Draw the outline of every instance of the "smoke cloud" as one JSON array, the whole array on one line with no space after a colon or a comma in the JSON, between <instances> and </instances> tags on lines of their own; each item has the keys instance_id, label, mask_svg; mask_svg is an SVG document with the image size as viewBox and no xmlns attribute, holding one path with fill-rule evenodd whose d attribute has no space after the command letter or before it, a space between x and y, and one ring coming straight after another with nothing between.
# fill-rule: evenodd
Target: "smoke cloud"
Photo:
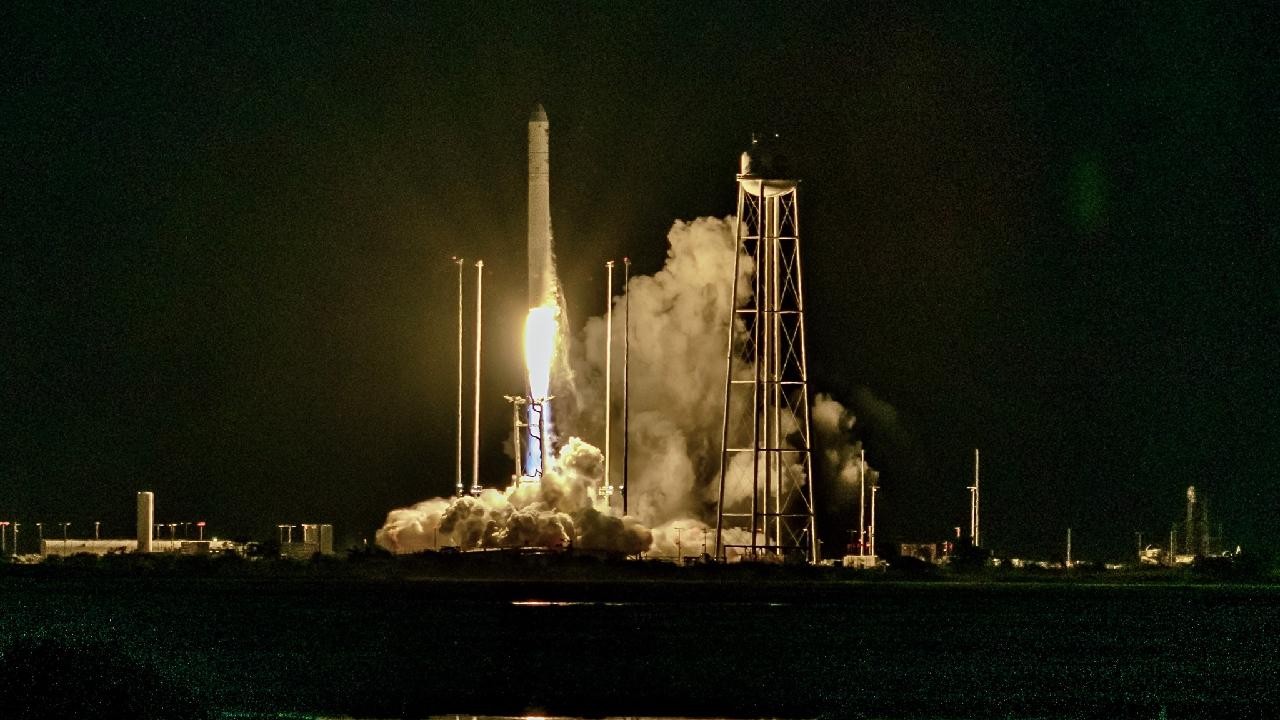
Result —
<instances>
[{"instance_id":1,"label":"smoke cloud","mask_svg":"<svg viewBox=\"0 0 1280 720\"><path fill-rule=\"evenodd\" d=\"M856 503L864 480L860 464L863 447L862 442L853 440L852 433L857 418L850 411L828 394L818 393L814 398L811 414L811 422L815 432L816 445L822 449L822 476L827 482L828 497L843 506ZM868 462L865 472L865 481L868 487L878 484L879 475Z\"/></svg>"},{"instance_id":2,"label":"smoke cloud","mask_svg":"<svg viewBox=\"0 0 1280 720\"><path fill-rule=\"evenodd\" d=\"M570 438L558 454L555 466L538 484L514 485L504 490L486 489L477 496L427 500L410 507L392 510L376 536L378 545L399 554L450 547L461 549L535 547L561 549L576 548L634 555L646 551L653 540L650 531L634 519L612 517L597 499L603 473L603 457L597 448L577 438Z\"/></svg>"},{"instance_id":3,"label":"smoke cloud","mask_svg":"<svg viewBox=\"0 0 1280 720\"><path fill-rule=\"evenodd\" d=\"M690 523L713 521L717 490L724 392L723 381L735 255L734 219L701 218L688 222L677 221L668 233L669 246L665 266L653 276L633 276L630 283L630 469L629 511L651 528L683 519ZM573 361L578 386L577 413L565 420L576 433L595 436L596 428L602 428L606 321L600 316L587 321ZM622 376L621 352L625 340L627 296L615 297L613 337L614 380ZM738 272L745 277L752 273L751 259L744 257ZM612 463L613 483L621 486L621 462ZM614 392L616 418L621 416L621 393ZM615 458L621 458L621 441L613 447Z\"/></svg>"}]
</instances>

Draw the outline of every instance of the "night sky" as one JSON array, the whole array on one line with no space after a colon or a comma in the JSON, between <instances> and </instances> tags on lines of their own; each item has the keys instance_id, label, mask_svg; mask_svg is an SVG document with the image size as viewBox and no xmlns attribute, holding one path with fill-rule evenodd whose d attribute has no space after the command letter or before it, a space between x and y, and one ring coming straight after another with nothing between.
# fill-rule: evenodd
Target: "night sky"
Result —
<instances>
[{"instance_id":1,"label":"night sky","mask_svg":"<svg viewBox=\"0 0 1280 720\"><path fill-rule=\"evenodd\" d=\"M1276 409L1280 305L1276 220L1277 53L1265 4L1032 3L1013 5L667 3L167 4L6 4L0 11L0 161L4 170L0 388L0 519L71 523L73 536L104 520L107 534L128 536L136 490L155 490L158 521L207 520L213 533L255 538L284 522L334 522L343 545L371 536L389 509L452 490L456 254L486 260L485 458L490 477L505 472L503 394L522 387L518 345L525 293L526 119L535 101L545 104L552 123L552 212L573 322L602 311L604 260L629 255L638 274L659 269L673 220L733 213L737 157L753 131L778 132L789 143L801 176L811 376L856 412L870 460L882 470L880 540L940 539L966 521L973 446L983 449L984 540L1000 554L1057 554L1073 526L1078 557L1124 557L1139 530L1162 537L1181 513L1186 485L1201 487L1232 544L1258 547L1278 540L1280 415ZM854 523L826 512L826 537Z\"/></svg>"}]
</instances>

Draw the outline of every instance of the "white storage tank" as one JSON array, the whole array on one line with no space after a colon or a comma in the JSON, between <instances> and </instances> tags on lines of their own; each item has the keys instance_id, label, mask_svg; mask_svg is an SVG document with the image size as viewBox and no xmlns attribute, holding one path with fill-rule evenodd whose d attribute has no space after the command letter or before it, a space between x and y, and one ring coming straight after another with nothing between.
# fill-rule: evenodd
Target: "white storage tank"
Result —
<instances>
[{"instance_id":1,"label":"white storage tank","mask_svg":"<svg viewBox=\"0 0 1280 720\"><path fill-rule=\"evenodd\" d=\"M152 552L154 513L154 493L149 491L137 492L137 552L146 553Z\"/></svg>"}]
</instances>

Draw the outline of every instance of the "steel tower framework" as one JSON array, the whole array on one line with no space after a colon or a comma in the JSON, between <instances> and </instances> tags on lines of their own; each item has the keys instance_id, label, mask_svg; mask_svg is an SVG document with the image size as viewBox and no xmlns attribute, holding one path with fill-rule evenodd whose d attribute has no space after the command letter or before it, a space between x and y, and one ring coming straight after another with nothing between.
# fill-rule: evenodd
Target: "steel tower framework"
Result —
<instances>
[{"instance_id":1,"label":"steel tower framework","mask_svg":"<svg viewBox=\"0 0 1280 720\"><path fill-rule=\"evenodd\" d=\"M811 563L819 560L813 487L810 416L800 244L797 180L776 179L766 170L756 174L745 156L743 173L738 175L738 189L735 266L727 356L716 543L717 558L727 560L730 548L750 559L802 556ZM726 507L726 484L750 483L750 501ZM744 258L749 258L754 272L743 272Z\"/></svg>"}]
</instances>

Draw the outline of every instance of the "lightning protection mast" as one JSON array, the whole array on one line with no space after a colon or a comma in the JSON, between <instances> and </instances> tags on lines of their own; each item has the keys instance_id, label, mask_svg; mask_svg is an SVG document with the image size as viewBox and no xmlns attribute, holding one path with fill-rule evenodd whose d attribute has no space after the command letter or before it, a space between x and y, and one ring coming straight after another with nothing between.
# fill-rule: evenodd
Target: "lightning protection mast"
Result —
<instances>
[{"instance_id":1,"label":"lightning protection mast","mask_svg":"<svg viewBox=\"0 0 1280 720\"><path fill-rule=\"evenodd\" d=\"M738 187L735 265L728 337L716 545L717 558L726 561L731 554L751 558L799 556L812 563L820 560L814 508L811 438L797 190L798 181L791 178L785 157L769 144L754 136L751 149L742 155Z\"/></svg>"},{"instance_id":2,"label":"lightning protection mast","mask_svg":"<svg viewBox=\"0 0 1280 720\"><path fill-rule=\"evenodd\" d=\"M457 324L457 387L456 428L456 461L455 494L460 497L464 493L463 476L463 382L463 326L464 322L463 309L463 258L454 256L453 260L457 266L458 281Z\"/></svg>"},{"instance_id":3,"label":"lightning protection mast","mask_svg":"<svg viewBox=\"0 0 1280 720\"><path fill-rule=\"evenodd\" d=\"M980 534L980 496L979 449L975 448L974 455L974 484L968 487L971 495L970 530L971 544L975 547L981 547Z\"/></svg>"}]
</instances>

